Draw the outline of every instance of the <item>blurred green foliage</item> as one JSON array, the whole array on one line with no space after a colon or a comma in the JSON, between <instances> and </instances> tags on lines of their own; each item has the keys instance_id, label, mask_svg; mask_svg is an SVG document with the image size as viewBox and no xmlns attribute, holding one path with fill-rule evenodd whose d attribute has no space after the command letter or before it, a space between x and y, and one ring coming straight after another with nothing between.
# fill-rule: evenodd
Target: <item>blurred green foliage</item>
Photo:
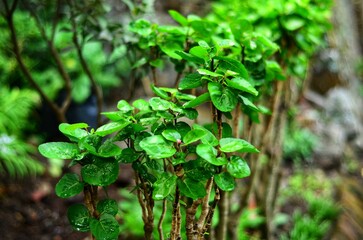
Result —
<instances>
[{"instance_id":1,"label":"blurred green foliage","mask_svg":"<svg viewBox=\"0 0 363 240\"><path fill-rule=\"evenodd\" d=\"M30 144L27 144L26 131L32 127L32 123L30 120L30 113L39 102L39 97L34 91L28 90L10 89L4 86L0 88L0 168L0 173L7 173L14 178L16 176L23 177L30 174L41 173L43 170L43 166L36 160L32 158L32 153L35 153L36 148Z\"/></svg>"}]
</instances>

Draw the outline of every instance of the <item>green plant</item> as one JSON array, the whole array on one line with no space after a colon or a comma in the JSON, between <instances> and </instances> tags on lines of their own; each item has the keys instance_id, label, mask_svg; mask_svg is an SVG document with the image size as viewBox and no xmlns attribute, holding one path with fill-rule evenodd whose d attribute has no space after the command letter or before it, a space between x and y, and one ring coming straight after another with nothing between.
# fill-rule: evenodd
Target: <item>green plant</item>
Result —
<instances>
[{"instance_id":1,"label":"green plant","mask_svg":"<svg viewBox=\"0 0 363 240\"><path fill-rule=\"evenodd\" d=\"M28 143L27 143L24 134L25 131L30 129L31 127L28 122L31 111L39 101L39 98L34 91L28 90L10 89L3 86L0 90L0 106L1 110L0 115L0 172L3 173L7 172L11 177L19 176L23 177L30 174L42 173L43 167L38 160L33 159L32 155L35 151L35 147Z\"/></svg>"},{"instance_id":2,"label":"green plant","mask_svg":"<svg viewBox=\"0 0 363 240\"><path fill-rule=\"evenodd\" d=\"M135 68L149 67L155 85L151 85L152 90L156 96L148 100L140 99L134 101L130 104L124 100L119 101L117 105L118 111L102 113L111 121L95 129L89 129L86 123L71 124L63 123L58 128L71 142L53 142L40 145L39 150L43 155L49 158L72 159L70 166L81 164L80 176L75 173L65 174L56 186L57 195L64 198L71 197L84 191L85 205L77 204L69 208L68 215L71 225L78 231L90 231L98 239L116 239L119 233L118 222L114 216L118 212L113 200L103 200L98 203L97 190L99 186L106 187L117 180L120 164L131 164L135 172L136 193L141 208L144 225L145 239L151 239L154 227L155 216L154 211L155 201L160 201L166 207L168 202L172 202L170 239L180 239L182 222L185 222L185 232L187 239L202 239L210 232L214 212L222 196L236 187L235 179L244 178L250 175L250 168L241 155L259 152L256 148L245 140L234 137L237 131L236 126L227 122L235 115L235 119L240 115L240 108L245 110L247 116L255 119L262 110L253 103L259 96L258 88L263 87L263 83L257 84L248 74L256 69L252 66L245 67L245 58L251 58L256 52L247 51L251 46L244 44L255 39L260 61L266 62L266 84L282 74L277 64L266 59L278 50L277 46L263 36L250 30L241 35L241 29L228 25L220 26L215 22L195 16L185 17L174 11L170 11L170 15L181 26L160 26L143 19L134 20L129 26L130 34L139 40L131 42L145 56L136 63ZM176 81L177 88L157 87L156 69L162 67L164 61L173 63L178 74ZM212 115L205 125L195 123L202 108L208 106ZM159 238L163 239L163 220L168 210L164 206L158 223ZM185 208L185 218L182 219L181 208ZM117 145L123 141L122 149Z\"/></svg>"},{"instance_id":3,"label":"green plant","mask_svg":"<svg viewBox=\"0 0 363 240\"><path fill-rule=\"evenodd\" d=\"M288 200L290 198L300 198L300 204L307 205L307 209L304 213L299 209L299 205L294 212L292 218L293 225L289 233L284 235L282 239L322 239L331 227L332 223L336 220L341 209L333 199L333 184L330 179L326 179L321 173L317 172L306 174L308 173L297 172L289 180L289 184L286 189L282 192L281 199L284 205Z\"/></svg>"},{"instance_id":4,"label":"green plant","mask_svg":"<svg viewBox=\"0 0 363 240\"><path fill-rule=\"evenodd\" d=\"M311 156L315 146L318 140L317 136L312 133L308 129L302 128L292 125L285 130L285 135L283 149L285 159L291 160L295 163L300 163L303 161L309 162L309 159Z\"/></svg>"}]
</instances>

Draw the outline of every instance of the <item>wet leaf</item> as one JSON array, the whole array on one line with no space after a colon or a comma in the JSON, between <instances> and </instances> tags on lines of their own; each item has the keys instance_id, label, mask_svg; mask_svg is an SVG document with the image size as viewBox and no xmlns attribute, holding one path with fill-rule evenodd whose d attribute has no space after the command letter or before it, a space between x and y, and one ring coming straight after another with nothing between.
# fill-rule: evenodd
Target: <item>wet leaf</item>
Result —
<instances>
[{"instance_id":1,"label":"wet leaf","mask_svg":"<svg viewBox=\"0 0 363 240\"><path fill-rule=\"evenodd\" d=\"M67 216L70 223L73 229L74 229L81 232L88 232L90 229L89 225L90 223L90 215L88 209L82 204L75 204L71 206L70 206L67 211Z\"/></svg>"},{"instance_id":2,"label":"wet leaf","mask_svg":"<svg viewBox=\"0 0 363 240\"><path fill-rule=\"evenodd\" d=\"M82 177L84 181L92 185L101 186L107 186L116 181L118 176L119 171L119 167L117 162L103 158L97 158L92 164L88 164L82 167L81 172Z\"/></svg>"},{"instance_id":3,"label":"wet leaf","mask_svg":"<svg viewBox=\"0 0 363 240\"><path fill-rule=\"evenodd\" d=\"M44 156L48 158L63 159L70 159L77 158L78 155L79 157L80 151L77 145L78 144L63 142L48 142L50 143L45 143L40 145L38 148L40 153Z\"/></svg>"},{"instance_id":4,"label":"wet leaf","mask_svg":"<svg viewBox=\"0 0 363 240\"><path fill-rule=\"evenodd\" d=\"M242 139L232 138L224 138L220 139L220 150L223 152L237 152L235 151L242 152L246 152L257 153L259 152L253 145L246 141Z\"/></svg>"},{"instance_id":5,"label":"wet leaf","mask_svg":"<svg viewBox=\"0 0 363 240\"><path fill-rule=\"evenodd\" d=\"M161 200L165 198L175 190L176 183L177 177L178 176L166 173L163 173L160 177L153 185L153 194L152 196L154 200Z\"/></svg>"},{"instance_id":6,"label":"wet leaf","mask_svg":"<svg viewBox=\"0 0 363 240\"><path fill-rule=\"evenodd\" d=\"M220 84L215 82L209 82L208 85L208 90L210 94L210 96L214 106L219 110L223 112L229 112L233 110L236 107L237 103L237 98L235 94L230 90L226 87L224 87Z\"/></svg>"},{"instance_id":7,"label":"wet leaf","mask_svg":"<svg viewBox=\"0 0 363 240\"><path fill-rule=\"evenodd\" d=\"M84 185L80 180L78 175L73 173L66 173L59 181L56 185L55 190L57 196L63 198L67 198L72 197L82 192L84 187Z\"/></svg>"},{"instance_id":8,"label":"wet leaf","mask_svg":"<svg viewBox=\"0 0 363 240\"><path fill-rule=\"evenodd\" d=\"M152 158L165 158L173 156L175 154L176 150L170 142L166 142L164 138L160 135L156 135L148 137L147 137L140 141L140 147L144 150L145 150L148 155Z\"/></svg>"},{"instance_id":9,"label":"wet leaf","mask_svg":"<svg viewBox=\"0 0 363 240\"><path fill-rule=\"evenodd\" d=\"M97 205L97 209L98 211L101 215L106 213L111 215L114 216L118 213L118 206L117 202L113 199L105 199L100 201L99 201Z\"/></svg>"},{"instance_id":10,"label":"wet leaf","mask_svg":"<svg viewBox=\"0 0 363 240\"><path fill-rule=\"evenodd\" d=\"M234 179L231 175L231 174L227 172L223 172L223 173L218 174L214 176L214 179L217 185L221 190L226 191L233 191L236 186L235 180Z\"/></svg>"},{"instance_id":11,"label":"wet leaf","mask_svg":"<svg viewBox=\"0 0 363 240\"><path fill-rule=\"evenodd\" d=\"M119 233L119 225L115 217L109 214L102 214L99 220L92 218L91 217L90 224L90 228L91 232L95 237L98 240L117 240Z\"/></svg>"},{"instance_id":12,"label":"wet leaf","mask_svg":"<svg viewBox=\"0 0 363 240\"><path fill-rule=\"evenodd\" d=\"M242 178L250 176L251 172L249 167L246 161L240 157L238 156L232 156L230 157L230 161L227 165L227 170L233 177L238 178Z\"/></svg>"}]
</instances>

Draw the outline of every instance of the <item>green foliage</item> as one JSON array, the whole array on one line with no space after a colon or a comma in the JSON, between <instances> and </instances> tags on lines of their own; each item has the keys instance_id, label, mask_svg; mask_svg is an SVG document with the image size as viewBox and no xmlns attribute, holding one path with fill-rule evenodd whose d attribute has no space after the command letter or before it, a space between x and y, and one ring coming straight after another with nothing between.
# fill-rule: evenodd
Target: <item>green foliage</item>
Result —
<instances>
[{"instance_id":1,"label":"green foliage","mask_svg":"<svg viewBox=\"0 0 363 240\"><path fill-rule=\"evenodd\" d=\"M296 163L300 163L303 161L308 161L312 154L318 140L317 136L312 133L307 129L303 128L299 128L298 126L292 125L285 130L285 135L284 139L283 150L284 158L292 160Z\"/></svg>"},{"instance_id":2,"label":"green foliage","mask_svg":"<svg viewBox=\"0 0 363 240\"><path fill-rule=\"evenodd\" d=\"M29 116L33 108L39 101L38 95L34 91L26 90L10 89L3 86L0 90L0 168L0 172L3 173L7 172L12 177L18 176L23 177L27 175L39 173L43 172L43 166L37 161L33 159L32 155L35 151L35 149L32 145L27 143L25 138L23 135L25 130L30 129L32 127L29 123Z\"/></svg>"},{"instance_id":3,"label":"green foliage","mask_svg":"<svg viewBox=\"0 0 363 240\"><path fill-rule=\"evenodd\" d=\"M301 197L301 200L307 204L307 212L303 213L300 209L295 210L292 217L293 227L288 234L283 235L282 239L322 239L338 216L341 208L333 201L333 184L329 179L325 179L319 172L313 173L315 174L299 173L294 174L289 181L289 186L283 191L282 196L285 200L291 197L296 198L297 196Z\"/></svg>"}]
</instances>

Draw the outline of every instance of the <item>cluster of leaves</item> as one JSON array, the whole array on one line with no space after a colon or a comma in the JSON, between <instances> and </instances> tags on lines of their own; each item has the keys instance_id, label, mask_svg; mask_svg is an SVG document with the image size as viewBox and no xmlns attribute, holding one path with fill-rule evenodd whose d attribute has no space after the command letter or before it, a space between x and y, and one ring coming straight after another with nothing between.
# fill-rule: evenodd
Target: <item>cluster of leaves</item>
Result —
<instances>
[{"instance_id":1,"label":"cluster of leaves","mask_svg":"<svg viewBox=\"0 0 363 240\"><path fill-rule=\"evenodd\" d=\"M35 150L33 146L27 143L23 132L30 128L28 122L31 111L39 101L39 99L36 93L30 90L11 89L4 87L0 89L0 108L2 109L0 113L0 172L2 173L6 172L13 176L25 176L31 174L39 173L43 171L43 166L37 161L32 158L31 155Z\"/></svg>"},{"instance_id":2,"label":"cluster of leaves","mask_svg":"<svg viewBox=\"0 0 363 240\"><path fill-rule=\"evenodd\" d=\"M148 100L138 99L130 104L122 99L117 105L118 111L102 113L110 122L96 129L88 130L88 125L84 123L74 124L61 124L58 129L72 142L53 142L40 145L38 150L47 158L72 159L71 166L79 163L82 167L80 175L72 173L64 175L56 186L56 195L66 198L79 194L87 186L100 186L105 187L116 181L119 173L119 164L131 164L137 175L137 187L152 206L155 200L174 200L180 196L193 201L203 198L208 194L207 182L212 181L214 190L231 191L236 187L235 178L243 178L250 175L249 166L239 154L244 153L258 153L257 149L245 140L233 137L233 128L224 120L232 118L233 111L237 108L241 108L257 121L258 114L266 110L253 104L259 96L258 88L263 87L265 83L282 77L281 70L276 62L266 60L279 48L263 35L241 29L236 25L223 25L195 16L185 17L174 11L170 11L170 15L181 26L160 26L143 19L132 21L129 25L129 35L134 36L133 45L146 56L139 60L133 67L162 68L165 62L172 62L175 66L175 70L185 76L178 83L178 88L150 86L156 96ZM98 214L91 214L86 206L79 204L69 209L70 222L75 229L82 231L91 231L96 237L114 239L118 233L117 222L113 215L117 212L113 200L97 203ZM185 118L192 120L198 119L198 107L210 102L213 122L205 125L186 123ZM244 61L254 56L264 63L264 75L258 79L253 76L254 66L245 66ZM203 91L198 95L192 95L185 92L193 90ZM105 210L99 204L113 205Z\"/></svg>"},{"instance_id":3,"label":"cluster of leaves","mask_svg":"<svg viewBox=\"0 0 363 240\"><path fill-rule=\"evenodd\" d=\"M281 47L281 56L287 67L286 74L295 76L299 79L304 79L307 71L309 60L318 49L325 44L324 37L327 31L331 26L329 20L331 13L332 0L315 1L313 0L300 1L288 0L272 0L264 1L262 0L254 1L223 0L213 5L213 14L211 17L229 22L233 22L237 20L244 21L248 20L254 27L256 31L268 37ZM233 9L239 9L239 11L233 11ZM265 7L261 8L262 4Z\"/></svg>"}]
</instances>

